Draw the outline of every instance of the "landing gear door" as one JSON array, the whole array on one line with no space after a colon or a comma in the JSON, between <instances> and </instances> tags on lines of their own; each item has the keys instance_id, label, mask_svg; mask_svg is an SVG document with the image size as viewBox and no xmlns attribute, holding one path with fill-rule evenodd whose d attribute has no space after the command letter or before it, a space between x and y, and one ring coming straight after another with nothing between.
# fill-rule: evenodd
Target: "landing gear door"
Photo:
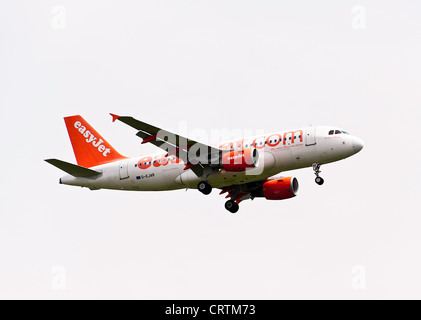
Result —
<instances>
[{"instance_id":1,"label":"landing gear door","mask_svg":"<svg viewBox=\"0 0 421 320\"><path fill-rule=\"evenodd\" d=\"M120 180L123 180L129 178L128 169L128 160L124 160L120 162Z\"/></svg>"},{"instance_id":2,"label":"landing gear door","mask_svg":"<svg viewBox=\"0 0 421 320\"><path fill-rule=\"evenodd\" d=\"M306 129L305 140L306 146L309 146L316 145L316 127L309 127Z\"/></svg>"}]
</instances>

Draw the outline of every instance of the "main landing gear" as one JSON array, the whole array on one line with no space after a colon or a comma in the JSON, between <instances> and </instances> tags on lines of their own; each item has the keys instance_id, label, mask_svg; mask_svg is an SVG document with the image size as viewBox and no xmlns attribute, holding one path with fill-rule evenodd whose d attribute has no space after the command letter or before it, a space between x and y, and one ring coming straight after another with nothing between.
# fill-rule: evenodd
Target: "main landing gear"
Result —
<instances>
[{"instance_id":1,"label":"main landing gear","mask_svg":"<svg viewBox=\"0 0 421 320\"><path fill-rule=\"evenodd\" d=\"M324 179L318 175L322 172L320 170L321 164L315 163L313 165L313 169L316 176L315 182L319 185L323 185L324 183Z\"/></svg>"},{"instance_id":2,"label":"main landing gear","mask_svg":"<svg viewBox=\"0 0 421 320\"><path fill-rule=\"evenodd\" d=\"M205 181L202 181L198 183L197 188L200 192L206 195L210 194L212 191L212 187L209 183ZM226 201L225 206L225 207L229 212L234 213L238 212L239 208L239 207L238 203L234 200L231 199L231 200Z\"/></svg>"},{"instance_id":3,"label":"main landing gear","mask_svg":"<svg viewBox=\"0 0 421 320\"><path fill-rule=\"evenodd\" d=\"M228 200L225 204L225 208L232 213L236 213L239 209L239 205L233 200Z\"/></svg>"},{"instance_id":4,"label":"main landing gear","mask_svg":"<svg viewBox=\"0 0 421 320\"><path fill-rule=\"evenodd\" d=\"M209 195L212 191L212 187L209 183L205 181L202 181L198 184L197 188L199 191L205 195Z\"/></svg>"}]
</instances>

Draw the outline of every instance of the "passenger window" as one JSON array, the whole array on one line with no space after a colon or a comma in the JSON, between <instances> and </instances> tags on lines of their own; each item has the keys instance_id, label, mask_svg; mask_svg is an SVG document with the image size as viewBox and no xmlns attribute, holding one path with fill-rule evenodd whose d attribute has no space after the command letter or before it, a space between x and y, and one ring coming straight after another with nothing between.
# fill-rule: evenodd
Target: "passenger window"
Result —
<instances>
[{"instance_id":1,"label":"passenger window","mask_svg":"<svg viewBox=\"0 0 421 320\"><path fill-rule=\"evenodd\" d=\"M341 131L340 130L336 130L335 133L336 134L341 134Z\"/></svg>"},{"instance_id":2,"label":"passenger window","mask_svg":"<svg viewBox=\"0 0 421 320\"><path fill-rule=\"evenodd\" d=\"M334 134L334 130L330 130L332 131L329 131L329 135L333 135Z\"/></svg>"}]
</instances>

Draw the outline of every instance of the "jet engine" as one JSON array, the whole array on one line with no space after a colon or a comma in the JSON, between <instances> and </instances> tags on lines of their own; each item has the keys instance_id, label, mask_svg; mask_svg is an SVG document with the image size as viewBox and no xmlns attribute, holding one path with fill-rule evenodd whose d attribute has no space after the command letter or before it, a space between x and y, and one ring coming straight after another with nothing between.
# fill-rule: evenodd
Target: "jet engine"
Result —
<instances>
[{"instance_id":1,"label":"jet engine","mask_svg":"<svg viewBox=\"0 0 421 320\"><path fill-rule=\"evenodd\" d=\"M248 168L255 168L258 164L259 158L259 154L256 148L245 148L247 149L236 150L225 152L221 155L221 160L222 166L225 170L229 171L238 172L244 171Z\"/></svg>"},{"instance_id":2,"label":"jet engine","mask_svg":"<svg viewBox=\"0 0 421 320\"><path fill-rule=\"evenodd\" d=\"M262 187L252 193L252 196L257 197L264 197L268 200L282 200L292 198L296 196L299 188L298 180L294 177L287 177L283 178L280 178L267 181L263 183Z\"/></svg>"}]
</instances>

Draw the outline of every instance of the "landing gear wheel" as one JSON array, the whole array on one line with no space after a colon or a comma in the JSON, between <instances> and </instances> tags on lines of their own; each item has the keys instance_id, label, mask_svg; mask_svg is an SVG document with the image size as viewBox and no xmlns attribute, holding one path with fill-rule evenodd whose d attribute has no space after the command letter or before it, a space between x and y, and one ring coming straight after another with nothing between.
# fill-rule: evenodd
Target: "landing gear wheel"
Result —
<instances>
[{"instance_id":1,"label":"landing gear wheel","mask_svg":"<svg viewBox=\"0 0 421 320\"><path fill-rule=\"evenodd\" d=\"M239 205L234 201L232 200L228 200L225 204L225 208L232 213L236 213L239 209Z\"/></svg>"},{"instance_id":2,"label":"landing gear wheel","mask_svg":"<svg viewBox=\"0 0 421 320\"><path fill-rule=\"evenodd\" d=\"M205 195L207 195L211 193L212 191L212 186L208 183L205 181L203 181L199 183L197 187L198 190Z\"/></svg>"},{"instance_id":3,"label":"landing gear wheel","mask_svg":"<svg viewBox=\"0 0 421 320\"><path fill-rule=\"evenodd\" d=\"M313 165L313 169L316 176L315 182L319 185L323 185L325 180L318 175L322 172L320 170L321 164L315 163Z\"/></svg>"},{"instance_id":4,"label":"landing gear wheel","mask_svg":"<svg viewBox=\"0 0 421 320\"><path fill-rule=\"evenodd\" d=\"M319 185L323 185L324 183L324 179L320 177L316 177L315 182Z\"/></svg>"}]
</instances>

